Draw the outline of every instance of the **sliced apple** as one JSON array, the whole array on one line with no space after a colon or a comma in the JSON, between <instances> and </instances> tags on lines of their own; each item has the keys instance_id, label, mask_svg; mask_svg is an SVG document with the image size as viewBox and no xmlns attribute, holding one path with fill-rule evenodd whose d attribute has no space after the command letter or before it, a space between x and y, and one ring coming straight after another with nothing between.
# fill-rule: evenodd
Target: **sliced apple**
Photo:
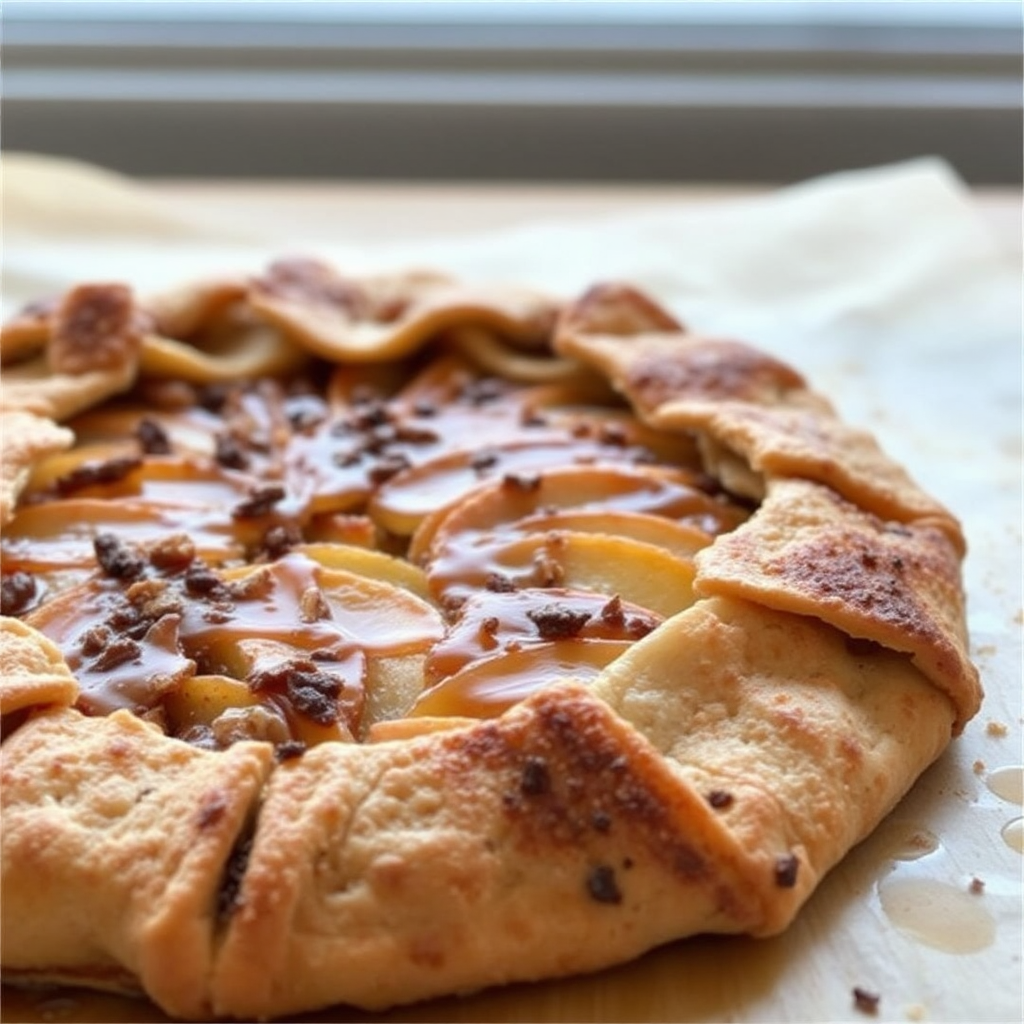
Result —
<instances>
[{"instance_id":1,"label":"sliced apple","mask_svg":"<svg viewBox=\"0 0 1024 1024\"><path fill-rule=\"evenodd\" d=\"M690 524L642 512L609 511L601 509L570 509L546 514L529 516L513 524L516 532L533 533L546 532L551 530L606 534L628 538L656 546L680 557L690 558L713 541L712 535Z\"/></svg>"},{"instance_id":2,"label":"sliced apple","mask_svg":"<svg viewBox=\"0 0 1024 1024\"><path fill-rule=\"evenodd\" d=\"M411 536L427 516L449 506L488 480L499 482L511 474L526 477L558 467L598 463L611 464L636 462L643 455L640 449L602 445L591 441L559 438L496 445L470 451L452 452L400 472L381 486L370 501L368 512L381 527L399 536Z\"/></svg>"},{"instance_id":3,"label":"sliced apple","mask_svg":"<svg viewBox=\"0 0 1024 1024\"><path fill-rule=\"evenodd\" d=\"M563 466L526 476L507 476L480 486L463 500L442 509L426 518L413 536L409 550L410 560L424 562L459 534L468 540L530 516L562 509L644 512L674 518L720 515L727 518L741 518L742 514L731 507L720 503L693 485L693 475L685 471L662 467L603 463L583 466Z\"/></svg>"},{"instance_id":4,"label":"sliced apple","mask_svg":"<svg viewBox=\"0 0 1024 1024\"><path fill-rule=\"evenodd\" d=\"M225 675L206 675L197 675L183 681L165 697L164 703L169 731L175 735L181 735L194 726L209 726L221 715L229 709L253 706L260 702L244 681Z\"/></svg>"},{"instance_id":5,"label":"sliced apple","mask_svg":"<svg viewBox=\"0 0 1024 1024\"><path fill-rule=\"evenodd\" d=\"M297 547L295 551L305 555L327 569L340 570L402 588L425 600L429 600L429 589L424 571L408 562L380 551L348 545L324 543L309 543Z\"/></svg>"},{"instance_id":6,"label":"sliced apple","mask_svg":"<svg viewBox=\"0 0 1024 1024\"><path fill-rule=\"evenodd\" d=\"M79 444L84 445L115 441L127 438L137 438L140 422L150 420L158 424L167 436L171 454L213 457L215 450L214 436L225 427L223 419L199 406L192 406L180 411L155 410L143 405L133 404L93 409L76 417L67 424L74 431ZM135 450L140 450L136 441Z\"/></svg>"},{"instance_id":7,"label":"sliced apple","mask_svg":"<svg viewBox=\"0 0 1024 1024\"><path fill-rule=\"evenodd\" d=\"M368 516L335 512L313 515L307 523L304 532L306 538L310 543L377 549L379 541L376 526Z\"/></svg>"},{"instance_id":8,"label":"sliced apple","mask_svg":"<svg viewBox=\"0 0 1024 1024\"><path fill-rule=\"evenodd\" d=\"M99 533L112 532L125 542L144 545L175 533L187 533L195 546L197 555L212 564L240 558L244 552L240 543L225 530L218 530L213 523L204 523L205 513L192 507L163 506L136 501L111 502L93 498L75 498L22 507L4 530L2 544L4 571L48 572L71 568L95 569L94 539Z\"/></svg>"},{"instance_id":9,"label":"sliced apple","mask_svg":"<svg viewBox=\"0 0 1024 1024\"><path fill-rule=\"evenodd\" d=\"M401 719L406 715L424 689L424 674L425 654L411 654L413 655L369 657L367 670L366 703L360 737L364 738L378 722Z\"/></svg>"},{"instance_id":10,"label":"sliced apple","mask_svg":"<svg viewBox=\"0 0 1024 1024\"><path fill-rule=\"evenodd\" d=\"M667 617L693 604L693 563L639 541L614 536L553 531L545 534L497 535L476 545L451 543L430 563L427 573L432 593L439 604L457 605L482 589L514 590L529 587L551 587L594 591L608 596L619 595L621 599Z\"/></svg>"},{"instance_id":11,"label":"sliced apple","mask_svg":"<svg viewBox=\"0 0 1024 1024\"><path fill-rule=\"evenodd\" d=\"M632 646L629 641L571 639L550 642L499 653L472 662L458 672L423 693L410 711L410 716L448 716L476 718L495 717L531 694L562 678L571 677L585 682L596 678L603 669Z\"/></svg>"},{"instance_id":12,"label":"sliced apple","mask_svg":"<svg viewBox=\"0 0 1024 1024\"><path fill-rule=\"evenodd\" d=\"M132 607L126 598L119 606L120 588L107 579L93 578L61 594L32 611L24 621L51 639L60 649L80 686L78 706L89 714L109 714L120 707L139 712L155 709L166 695L195 673L195 662L183 652L180 635L182 622L179 608L132 622L131 627L119 624L119 615L130 623Z\"/></svg>"},{"instance_id":13,"label":"sliced apple","mask_svg":"<svg viewBox=\"0 0 1024 1024\"><path fill-rule=\"evenodd\" d=\"M397 656L422 652L443 635L444 625L439 612L431 604L402 587L339 569L328 568L301 552L293 552L268 565L225 570L224 579L250 587L252 597L234 600L232 630L250 636L284 640L306 649L324 648L341 639L353 642L370 655ZM226 623L205 623L194 617L189 624L193 633L215 635L225 631Z\"/></svg>"},{"instance_id":14,"label":"sliced apple","mask_svg":"<svg viewBox=\"0 0 1024 1024\"><path fill-rule=\"evenodd\" d=\"M443 640L431 649L424 667L424 683L431 687L472 662L505 651L566 639L635 641L653 631L662 622L662 617L644 608L622 601L621 597L561 588L545 589L534 588L507 592L481 591L468 598L458 611L456 620L450 625Z\"/></svg>"}]
</instances>

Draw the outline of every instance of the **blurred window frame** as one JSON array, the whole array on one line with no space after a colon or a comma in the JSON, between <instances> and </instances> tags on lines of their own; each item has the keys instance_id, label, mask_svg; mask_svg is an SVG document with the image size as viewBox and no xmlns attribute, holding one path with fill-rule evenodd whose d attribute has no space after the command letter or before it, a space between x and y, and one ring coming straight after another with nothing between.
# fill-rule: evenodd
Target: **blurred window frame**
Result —
<instances>
[{"instance_id":1,"label":"blurred window frame","mask_svg":"<svg viewBox=\"0 0 1024 1024\"><path fill-rule=\"evenodd\" d=\"M6 0L2 9L4 148L72 156L129 173L152 176L575 181L789 181L841 167L865 166L935 152L977 184L1021 184L1021 5L1016 2L649 3L217 2L60 2Z\"/></svg>"}]
</instances>

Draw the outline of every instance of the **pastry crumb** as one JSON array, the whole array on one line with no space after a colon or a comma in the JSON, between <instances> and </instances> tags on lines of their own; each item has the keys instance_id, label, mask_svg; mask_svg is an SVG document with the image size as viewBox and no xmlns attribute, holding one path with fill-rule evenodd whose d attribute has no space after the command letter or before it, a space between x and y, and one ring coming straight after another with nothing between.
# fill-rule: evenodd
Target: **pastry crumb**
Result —
<instances>
[{"instance_id":1,"label":"pastry crumb","mask_svg":"<svg viewBox=\"0 0 1024 1024\"><path fill-rule=\"evenodd\" d=\"M996 738L1005 738L1008 734L1008 728L1004 723L994 720L989 720L986 725L986 735Z\"/></svg>"},{"instance_id":2,"label":"pastry crumb","mask_svg":"<svg viewBox=\"0 0 1024 1024\"><path fill-rule=\"evenodd\" d=\"M975 775L983 775L987 767L984 761L978 759L973 762L972 769Z\"/></svg>"},{"instance_id":3,"label":"pastry crumb","mask_svg":"<svg viewBox=\"0 0 1024 1024\"><path fill-rule=\"evenodd\" d=\"M972 894L979 895L983 893L985 889L985 882L980 878L974 875L971 879L968 886L968 891Z\"/></svg>"},{"instance_id":4,"label":"pastry crumb","mask_svg":"<svg viewBox=\"0 0 1024 1024\"><path fill-rule=\"evenodd\" d=\"M855 1008L863 1013L871 1015L877 1014L880 1001L880 995L856 985L852 991L853 999Z\"/></svg>"},{"instance_id":5,"label":"pastry crumb","mask_svg":"<svg viewBox=\"0 0 1024 1024\"><path fill-rule=\"evenodd\" d=\"M906 1008L905 1013L908 1020L917 1022L925 1020L927 1015L925 1007L919 1004L912 1004Z\"/></svg>"}]
</instances>

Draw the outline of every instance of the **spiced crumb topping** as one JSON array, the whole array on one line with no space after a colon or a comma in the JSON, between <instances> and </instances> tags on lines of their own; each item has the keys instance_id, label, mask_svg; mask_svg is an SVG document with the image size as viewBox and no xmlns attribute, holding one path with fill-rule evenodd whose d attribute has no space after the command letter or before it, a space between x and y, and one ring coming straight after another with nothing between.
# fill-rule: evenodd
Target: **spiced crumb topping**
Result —
<instances>
[{"instance_id":1,"label":"spiced crumb topping","mask_svg":"<svg viewBox=\"0 0 1024 1024\"><path fill-rule=\"evenodd\" d=\"M187 592L195 596L210 596L223 589L223 582L220 577L204 564L196 562L192 564L186 571L184 582Z\"/></svg>"},{"instance_id":2,"label":"spiced crumb topping","mask_svg":"<svg viewBox=\"0 0 1024 1024\"><path fill-rule=\"evenodd\" d=\"M856 1009L863 1013L872 1015L877 1014L880 1002L880 995L857 986L852 989L854 1005Z\"/></svg>"},{"instance_id":3,"label":"spiced crumb topping","mask_svg":"<svg viewBox=\"0 0 1024 1024\"><path fill-rule=\"evenodd\" d=\"M614 423L609 423L601 426L599 436L601 443L612 446L620 447L625 446L628 440L627 434L622 425Z\"/></svg>"},{"instance_id":4,"label":"spiced crumb topping","mask_svg":"<svg viewBox=\"0 0 1024 1024\"><path fill-rule=\"evenodd\" d=\"M141 457L135 456L121 456L98 462L86 462L57 479L54 486L60 495L66 495L86 487L120 482L143 465Z\"/></svg>"},{"instance_id":5,"label":"spiced crumb topping","mask_svg":"<svg viewBox=\"0 0 1024 1024\"><path fill-rule=\"evenodd\" d=\"M526 759L523 769L520 787L522 794L530 796L538 796L549 792L551 783L550 774L546 761L541 756L531 755Z\"/></svg>"},{"instance_id":6,"label":"spiced crumb topping","mask_svg":"<svg viewBox=\"0 0 1024 1024\"><path fill-rule=\"evenodd\" d=\"M250 466L250 458L243 444L229 432L220 432L215 437L215 447L214 458L219 465L229 469L244 470Z\"/></svg>"},{"instance_id":7,"label":"spiced crumb topping","mask_svg":"<svg viewBox=\"0 0 1024 1024\"><path fill-rule=\"evenodd\" d=\"M299 601L299 616L301 621L308 624L331 619L332 615L330 606L325 596L318 586L312 584L301 593Z\"/></svg>"},{"instance_id":8,"label":"spiced crumb topping","mask_svg":"<svg viewBox=\"0 0 1024 1024\"><path fill-rule=\"evenodd\" d=\"M156 421L148 418L141 418L136 427L135 435L143 453L149 455L166 455L171 453L170 437L162 425Z\"/></svg>"},{"instance_id":9,"label":"spiced crumb topping","mask_svg":"<svg viewBox=\"0 0 1024 1024\"><path fill-rule=\"evenodd\" d=\"M617 882L614 868L607 865L598 865L593 868L587 876L586 885L590 897L597 902L609 904L618 904L622 902L622 894Z\"/></svg>"},{"instance_id":10,"label":"spiced crumb topping","mask_svg":"<svg viewBox=\"0 0 1024 1024\"><path fill-rule=\"evenodd\" d=\"M790 853L778 856L775 861L774 870L774 876L776 885L782 888L791 888L795 886L797 880L799 865L799 860L795 854Z\"/></svg>"},{"instance_id":11,"label":"spiced crumb topping","mask_svg":"<svg viewBox=\"0 0 1024 1024\"><path fill-rule=\"evenodd\" d=\"M499 460L499 455L495 451L488 449L481 449L472 456L470 460L470 467L478 474L482 474L496 465Z\"/></svg>"},{"instance_id":12,"label":"spiced crumb topping","mask_svg":"<svg viewBox=\"0 0 1024 1024\"><path fill-rule=\"evenodd\" d=\"M502 486L512 490L524 493L532 492L538 490L541 484L541 476L538 474L508 473L502 477Z\"/></svg>"},{"instance_id":13,"label":"spiced crumb topping","mask_svg":"<svg viewBox=\"0 0 1024 1024\"><path fill-rule=\"evenodd\" d=\"M327 415L326 407L323 401L315 395L308 394L290 395L285 404L285 411L289 424L293 430L301 432L313 429L326 419Z\"/></svg>"},{"instance_id":14,"label":"spiced crumb topping","mask_svg":"<svg viewBox=\"0 0 1024 1024\"><path fill-rule=\"evenodd\" d=\"M505 393L506 387L500 379L487 377L474 380L465 385L460 395L460 399L473 406L480 406L494 401L499 398Z\"/></svg>"},{"instance_id":15,"label":"spiced crumb topping","mask_svg":"<svg viewBox=\"0 0 1024 1024\"><path fill-rule=\"evenodd\" d=\"M484 585L486 590L499 593L506 593L515 591L517 588L513 580L506 575L498 573L490 573L487 578Z\"/></svg>"},{"instance_id":16,"label":"spiced crumb topping","mask_svg":"<svg viewBox=\"0 0 1024 1024\"><path fill-rule=\"evenodd\" d=\"M96 655L90 666L91 669L106 672L126 663L141 659L143 651L141 646L138 642L127 637L120 637L115 639L110 639L106 646Z\"/></svg>"},{"instance_id":17,"label":"spiced crumb topping","mask_svg":"<svg viewBox=\"0 0 1024 1024\"><path fill-rule=\"evenodd\" d=\"M16 615L26 610L34 599L37 592L37 586L35 578L27 572L19 571L4 577L0 586L0 613L6 616Z\"/></svg>"},{"instance_id":18,"label":"spiced crumb topping","mask_svg":"<svg viewBox=\"0 0 1024 1024\"><path fill-rule=\"evenodd\" d=\"M274 583L269 567L263 567L237 580L231 580L225 584L225 591L230 599L244 601L260 600L268 597L273 589Z\"/></svg>"},{"instance_id":19,"label":"spiced crumb topping","mask_svg":"<svg viewBox=\"0 0 1024 1024\"><path fill-rule=\"evenodd\" d=\"M276 744L274 752L276 760L280 763L299 758L306 752L307 748L306 743L296 740L290 740Z\"/></svg>"},{"instance_id":20,"label":"spiced crumb topping","mask_svg":"<svg viewBox=\"0 0 1024 1024\"><path fill-rule=\"evenodd\" d=\"M271 689L284 692L291 704L297 712L322 725L332 725L337 718L337 699L341 691L341 682L337 677L323 671L310 659L297 658L282 662L270 668L255 671L247 678L247 683L254 692Z\"/></svg>"},{"instance_id":21,"label":"spiced crumb topping","mask_svg":"<svg viewBox=\"0 0 1024 1024\"><path fill-rule=\"evenodd\" d=\"M260 554L264 556L274 562L303 541L301 531L295 526L278 524L269 528L262 538Z\"/></svg>"},{"instance_id":22,"label":"spiced crumb topping","mask_svg":"<svg viewBox=\"0 0 1024 1024\"><path fill-rule=\"evenodd\" d=\"M197 401L200 406L209 412L217 414L223 412L231 397L233 389L224 383L210 383L202 387L197 394Z\"/></svg>"},{"instance_id":23,"label":"spiced crumb topping","mask_svg":"<svg viewBox=\"0 0 1024 1024\"><path fill-rule=\"evenodd\" d=\"M732 805L734 798L730 792L723 790L713 790L708 793L706 798L708 803L712 808L719 809L725 809Z\"/></svg>"},{"instance_id":24,"label":"spiced crumb topping","mask_svg":"<svg viewBox=\"0 0 1024 1024\"><path fill-rule=\"evenodd\" d=\"M159 539L148 548L148 558L150 563L155 569L169 573L175 573L187 570L192 564L196 555L194 542L185 534L176 534Z\"/></svg>"},{"instance_id":25,"label":"spiced crumb topping","mask_svg":"<svg viewBox=\"0 0 1024 1024\"><path fill-rule=\"evenodd\" d=\"M527 611L527 617L536 625L539 635L546 640L569 639L578 635L591 617L591 612L579 611L553 604L548 604Z\"/></svg>"},{"instance_id":26,"label":"spiced crumb topping","mask_svg":"<svg viewBox=\"0 0 1024 1024\"><path fill-rule=\"evenodd\" d=\"M533 573L534 585L540 588L551 588L560 586L564 580L564 571L560 562L551 554L550 550L541 550L534 556ZM557 548L561 546L559 537L552 535L549 539L549 547Z\"/></svg>"},{"instance_id":27,"label":"spiced crumb topping","mask_svg":"<svg viewBox=\"0 0 1024 1024\"><path fill-rule=\"evenodd\" d=\"M619 595L614 595L602 608L600 614L602 622L611 628L623 628L625 621L625 616L623 611L621 599Z\"/></svg>"},{"instance_id":28,"label":"spiced crumb topping","mask_svg":"<svg viewBox=\"0 0 1024 1024\"><path fill-rule=\"evenodd\" d=\"M227 799L222 791L216 790L205 795L201 800L196 822L200 830L205 830L215 825L223 819L228 807Z\"/></svg>"},{"instance_id":29,"label":"spiced crumb topping","mask_svg":"<svg viewBox=\"0 0 1024 1024\"><path fill-rule=\"evenodd\" d=\"M368 476L372 484L378 486L382 484L404 470L410 467L410 459L401 453L383 455L378 461L371 466L368 472Z\"/></svg>"},{"instance_id":30,"label":"spiced crumb topping","mask_svg":"<svg viewBox=\"0 0 1024 1024\"><path fill-rule=\"evenodd\" d=\"M284 499L286 495L285 488L279 484L267 484L255 488L248 499L239 503L232 511L233 518L256 518L268 514L278 502Z\"/></svg>"},{"instance_id":31,"label":"spiced crumb topping","mask_svg":"<svg viewBox=\"0 0 1024 1024\"><path fill-rule=\"evenodd\" d=\"M94 539L94 551L101 570L108 576L121 579L131 579L139 576L143 573L145 566L143 558L134 550L112 533L105 532L97 535Z\"/></svg>"}]
</instances>

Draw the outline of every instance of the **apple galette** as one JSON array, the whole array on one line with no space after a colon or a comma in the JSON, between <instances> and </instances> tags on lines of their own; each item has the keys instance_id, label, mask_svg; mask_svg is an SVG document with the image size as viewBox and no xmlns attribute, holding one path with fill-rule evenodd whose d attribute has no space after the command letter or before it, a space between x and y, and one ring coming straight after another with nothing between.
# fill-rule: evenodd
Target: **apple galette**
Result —
<instances>
[{"instance_id":1,"label":"apple galette","mask_svg":"<svg viewBox=\"0 0 1024 1024\"><path fill-rule=\"evenodd\" d=\"M966 654L959 523L786 364L749 346L692 332L635 287L608 282L567 303L522 288L474 287L431 272L356 279L314 260L290 259L253 276L211 280L145 299L124 284L86 283L22 311L2 330L2 887L3 980L13 983L67 983L146 995L177 1018L274 1017L341 1002L371 1009L499 984L594 970L702 931L767 936L785 928L829 868L876 825L979 708L979 679Z\"/></svg>"}]
</instances>

